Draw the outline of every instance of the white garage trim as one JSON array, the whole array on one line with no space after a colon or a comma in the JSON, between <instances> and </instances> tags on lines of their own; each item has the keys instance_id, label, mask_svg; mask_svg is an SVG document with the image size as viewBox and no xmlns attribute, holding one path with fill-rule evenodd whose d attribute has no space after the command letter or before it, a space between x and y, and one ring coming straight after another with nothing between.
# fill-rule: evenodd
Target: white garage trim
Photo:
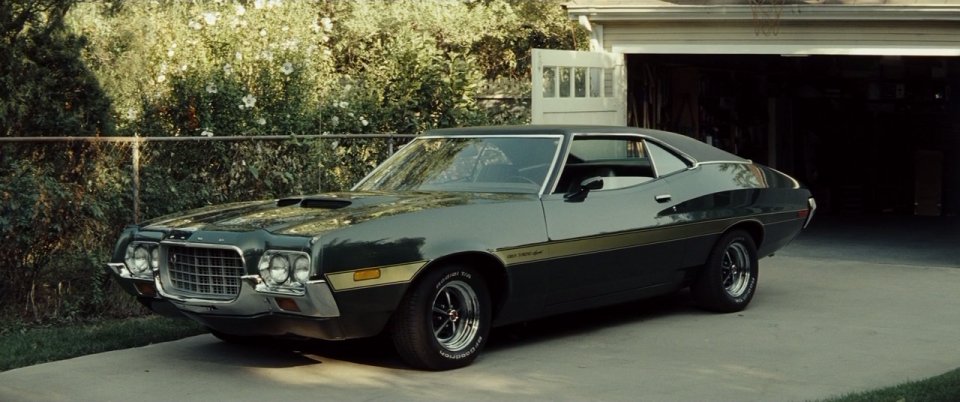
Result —
<instances>
[{"instance_id":1,"label":"white garage trim","mask_svg":"<svg viewBox=\"0 0 960 402\"><path fill-rule=\"evenodd\" d=\"M635 54L756 54L793 56L814 55L882 56L960 56L960 48L956 45L949 46L945 45L937 46L866 45L853 43L841 44L834 44L681 44L620 45L613 45L611 49L612 53Z\"/></svg>"}]
</instances>

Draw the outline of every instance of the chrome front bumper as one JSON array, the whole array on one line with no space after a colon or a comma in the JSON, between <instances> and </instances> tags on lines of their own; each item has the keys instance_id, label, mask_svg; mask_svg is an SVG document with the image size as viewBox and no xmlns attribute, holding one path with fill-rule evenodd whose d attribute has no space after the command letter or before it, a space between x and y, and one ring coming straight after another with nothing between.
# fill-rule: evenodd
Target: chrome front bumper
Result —
<instances>
[{"instance_id":1,"label":"chrome front bumper","mask_svg":"<svg viewBox=\"0 0 960 402\"><path fill-rule=\"evenodd\" d=\"M309 318L335 318L341 315L329 285L323 280L307 281L302 294L273 290L263 284L259 275L246 275L241 277L241 288L237 297L231 300L212 300L181 296L165 290L158 271L153 271L153 278L144 278L133 276L123 263L108 263L107 267L117 278L128 292L136 292L136 296L167 301L181 311L194 314L245 317L269 314L280 314L298 316ZM298 311L281 308L277 299L292 299L296 304ZM138 284L152 284L157 293L152 295L143 292Z\"/></svg>"}]
</instances>

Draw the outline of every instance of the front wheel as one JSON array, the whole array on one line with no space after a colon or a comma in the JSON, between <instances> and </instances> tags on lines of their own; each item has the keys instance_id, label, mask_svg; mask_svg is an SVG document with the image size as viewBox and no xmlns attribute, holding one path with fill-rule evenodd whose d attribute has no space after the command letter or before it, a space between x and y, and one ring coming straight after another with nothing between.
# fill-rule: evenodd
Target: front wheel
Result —
<instances>
[{"instance_id":1,"label":"front wheel","mask_svg":"<svg viewBox=\"0 0 960 402\"><path fill-rule=\"evenodd\" d=\"M400 357L413 367L434 370L446 370L467 366L474 360L484 345L490 328L491 316L491 305L488 290L482 276L474 268L453 266L446 266L428 273L414 284L402 301L394 316L391 337Z\"/></svg>"},{"instance_id":2,"label":"front wheel","mask_svg":"<svg viewBox=\"0 0 960 402\"><path fill-rule=\"evenodd\" d=\"M712 250L707 263L696 280L691 287L692 295L699 306L707 310L718 312L734 312L743 310L748 305L756 291L758 274L758 262L756 246L752 237L747 233L741 230L734 230L721 237Z\"/></svg>"}]
</instances>

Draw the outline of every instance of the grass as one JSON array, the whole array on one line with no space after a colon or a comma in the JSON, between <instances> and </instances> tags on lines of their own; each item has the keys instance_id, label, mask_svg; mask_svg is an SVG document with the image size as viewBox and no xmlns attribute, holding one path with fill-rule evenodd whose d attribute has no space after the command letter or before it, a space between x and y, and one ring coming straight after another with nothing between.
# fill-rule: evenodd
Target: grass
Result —
<instances>
[{"instance_id":1,"label":"grass","mask_svg":"<svg viewBox=\"0 0 960 402\"><path fill-rule=\"evenodd\" d=\"M909 382L902 384L881 389L850 394L826 400L823 402L913 402L917 401L934 402L960 401L960 368L943 374L923 380Z\"/></svg>"},{"instance_id":2,"label":"grass","mask_svg":"<svg viewBox=\"0 0 960 402\"><path fill-rule=\"evenodd\" d=\"M183 319L174 319L157 316L101 321L94 323L65 325L53 327L27 328L9 331L0 336L0 371L90 354L141 346L178 339L206 332L201 326L191 321Z\"/></svg>"}]
</instances>

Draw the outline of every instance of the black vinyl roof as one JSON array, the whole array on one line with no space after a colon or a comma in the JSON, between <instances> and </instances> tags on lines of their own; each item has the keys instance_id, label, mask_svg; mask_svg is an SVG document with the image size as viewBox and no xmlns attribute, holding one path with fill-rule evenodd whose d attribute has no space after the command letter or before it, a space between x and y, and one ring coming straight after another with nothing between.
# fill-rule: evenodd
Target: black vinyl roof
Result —
<instances>
[{"instance_id":1,"label":"black vinyl roof","mask_svg":"<svg viewBox=\"0 0 960 402\"><path fill-rule=\"evenodd\" d=\"M699 162L749 162L748 160L684 135L663 131L633 127L611 126L573 125L518 125L516 126L490 126L455 128L428 130L424 135L451 136L506 135L533 135L556 134L567 136L571 136L575 134L638 134L668 145L686 154Z\"/></svg>"}]
</instances>

